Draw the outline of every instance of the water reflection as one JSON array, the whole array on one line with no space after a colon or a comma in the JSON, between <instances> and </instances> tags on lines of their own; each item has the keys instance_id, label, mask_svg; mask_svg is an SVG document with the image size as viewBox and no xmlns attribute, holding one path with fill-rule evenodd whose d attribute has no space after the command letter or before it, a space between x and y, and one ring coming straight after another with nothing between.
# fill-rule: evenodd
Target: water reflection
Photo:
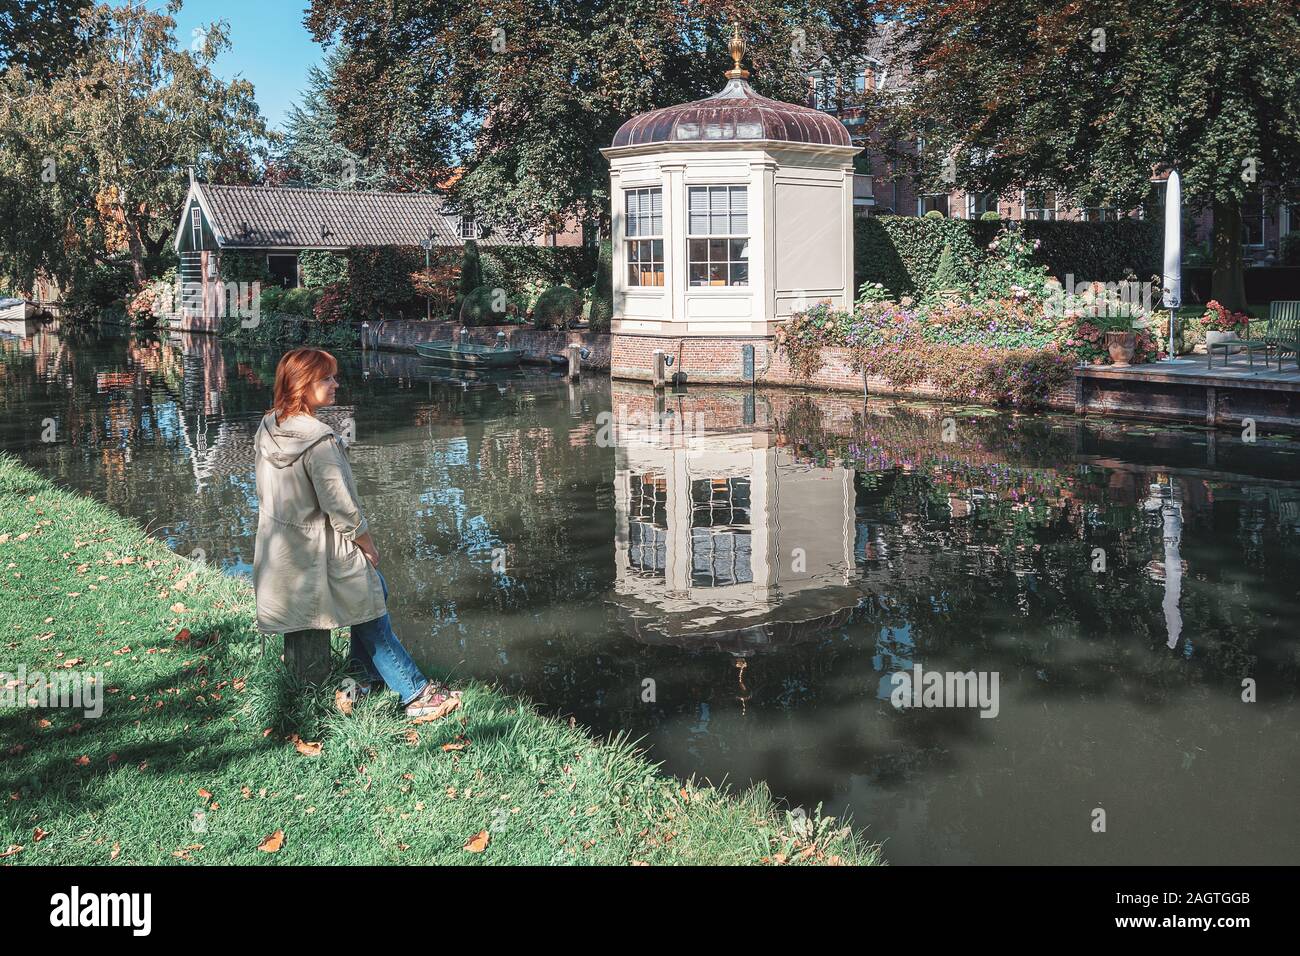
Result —
<instances>
[{"instance_id":1,"label":"water reflection","mask_svg":"<svg viewBox=\"0 0 1300 956\"><path fill-rule=\"evenodd\" d=\"M856 586L854 471L839 465L823 466L798 461L768 429L684 419L673 411L652 411L650 395L614 386L615 475L614 479L616 595L630 630L643 640L668 642L694 648L711 645L745 655L758 648L797 640L844 621L862 597Z\"/></svg>"},{"instance_id":2,"label":"water reflection","mask_svg":"<svg viewBox=\"0 0 1300 956\"><path fill-rule=\"evenodd\" d=\"M596 730L640 737L670 772L766 783L794 804L852 811L898 862L1283 862L1300 850L1286 760L1300 745L1295 619L1300 607L1300 457L1293 442L1244 442L1192 428L1167 428L787 392L697 388L680 397L594 377L572 384L543 373L474 380L429 368L412 356L370 353L345 359L339 416L355 422L354 469L386 566L397 628L423 663L495 682ZM64 485L101 497L186 555L198 549L230 573L247 574L255 522L251 437L270 400L276 353L235 350L200 335L161 340L68 333L0 341L0 444ZM896 711L889 703L890 674L920 664L928 671L998 671L1002 698L996 720L957 710ZM1105 806L1114 838L1100 839L1087 826L1092 807ZM1259 703L1242 701L1243 679L1257 682ZM956 419L955 441L943 441L945 417ZM41 437L46 419L58 425L54 441Z\"/></svg>"}]
</instances>

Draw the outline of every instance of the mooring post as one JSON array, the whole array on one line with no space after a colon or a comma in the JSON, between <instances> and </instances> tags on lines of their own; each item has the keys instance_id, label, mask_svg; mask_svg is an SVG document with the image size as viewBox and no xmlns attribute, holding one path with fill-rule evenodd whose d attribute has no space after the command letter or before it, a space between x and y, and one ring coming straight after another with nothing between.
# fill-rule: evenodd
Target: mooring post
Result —
<instances>
[{"instance_id":1,"label":"mooring post","mask_svg":"<svg viewBox=\"0 0 1300 956\"><path fill-rule=\"evenodd\" d=\"M580 355L581 346L574 344L569 344L566 349L567 357L567 373L566 377L570 380L577 379L580 375L581 353Z\"/></svg>"},{"instance_id":2,"label":"mooring post","mask_svg":"<svg viewBox=\"0 0 1300 956\"><path fill-rule=\"evenodd\" d=\"M652 365L653 385L656 389L660 389L664 387L666 380L666 368L664 359L665 357L662 349L653 350Z\"/></svg>"},{"instance_id":3,"label":"mooring post","mask_svg":"<svg viewBox=\"0 0 1300 956\"><path fill-rule=\"evenodd\" d=\"M284 637L284 661L289 672L306 683L322 683L329 677L331 660L330 631L322 629L311 629L286 633Z\"/></svg>"}]
</instances>

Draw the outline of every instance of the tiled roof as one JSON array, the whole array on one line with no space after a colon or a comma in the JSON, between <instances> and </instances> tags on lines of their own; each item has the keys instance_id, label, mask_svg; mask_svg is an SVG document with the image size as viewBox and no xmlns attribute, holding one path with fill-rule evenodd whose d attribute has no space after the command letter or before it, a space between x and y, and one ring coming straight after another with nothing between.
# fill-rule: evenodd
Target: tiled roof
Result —
<instances>
[{"instance_id":1,"label":"tiled roof","mask_svg":"<svg viewBox=\"0 0 1300 956\"><path fill-rule=\"evenodd\" d=\"M428 238L431 227L438 245L461 245L459 216L444 214L442 196L422 193L404 193L200 184L199 188L211 212L212 224L223 249L232 247L339 248L368 245L393 245L414 246Z\"/></svg>"},{"instance_id":2,"label":"tiled roof","mask_svg":"<svg viewBox=\"0 0 1300 956\"><path fill-rule=\"evenodd\" d=\"M848 132L840 120L817 110L764 97L756 93L744 79L732 78L722 91L706 99L654 110L631 118L619 128L612 143L613 147L680 142L719 142L753 140L767 140L835 146L851 146Z\"/></svg>"}]
</instances>

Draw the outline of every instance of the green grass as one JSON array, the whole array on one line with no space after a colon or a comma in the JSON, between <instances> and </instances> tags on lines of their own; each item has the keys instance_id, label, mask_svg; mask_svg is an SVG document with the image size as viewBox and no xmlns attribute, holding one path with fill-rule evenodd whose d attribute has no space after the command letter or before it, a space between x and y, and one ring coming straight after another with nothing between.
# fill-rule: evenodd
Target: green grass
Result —
<instances>
[{"instance_id":1,"label":"green grass","mask_svg":"<svg viewBox=\"0 0 1300 956\"><path fill-rule=\"evenodd\" d=\"M570 723L541 715L528 703L476 682L464 686L463 708L440 721L415 726L400 715L393 694L376 695L345 716L333 708L331 691L302 692L284 671L276 638L261 655L249 586L176 555L101 503L59 489L9 456L0 455L0 643L0 671L51 671L63 662L104 676L103 714L95 719L69 709L0 708L0 851L23 847L0 862L15 864L411 864L880 863L880 852L841 821L792 818L760 785L743 792L667 777L625 740L598 740ZM321 746L320 756L303 756L286 736L292 729ZM258 843L279 829L285 840L277 853L259 852ZM491 836L485 852L465 851L466 841L485 829ZM345 643L336 637L336 667Z\"/></svg>"}]
</instances>

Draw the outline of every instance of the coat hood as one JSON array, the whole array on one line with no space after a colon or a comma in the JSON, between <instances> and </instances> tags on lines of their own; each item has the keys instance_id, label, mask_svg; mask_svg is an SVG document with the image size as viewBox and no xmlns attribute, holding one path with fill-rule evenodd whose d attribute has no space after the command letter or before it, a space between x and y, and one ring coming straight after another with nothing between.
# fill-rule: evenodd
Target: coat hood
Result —
<instances>
[{"instance_id":1,"label":"coat hood","mask_svg":"<svg viewBox=\"0 0 1300 956\"><path fill-rule=\"evenodd\" d=\"M335 433L330 426L311 416L301 414L293 416L277 424L274 413L268 413L263 418L255 435L254 446L257 452L276 468L285 468L291 466L307 451L322 441L335 437Z\"/></svg>"}]
</instances>

